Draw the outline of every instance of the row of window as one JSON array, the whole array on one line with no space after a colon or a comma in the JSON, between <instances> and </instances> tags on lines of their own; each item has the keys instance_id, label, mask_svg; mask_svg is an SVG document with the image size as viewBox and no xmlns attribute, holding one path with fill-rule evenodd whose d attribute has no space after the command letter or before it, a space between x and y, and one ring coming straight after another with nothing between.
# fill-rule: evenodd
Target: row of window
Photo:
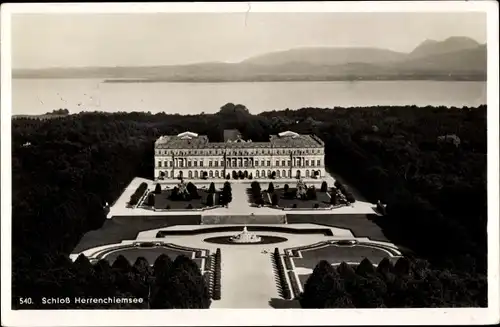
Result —
<instances>
[{"instance_id":1,"label":"row of window","mask_svg":"<svg viewBox=\"0 0 500 327\"><path fill-rule=\"evenodd\" d=\"M292 171L288 170L278 170L274 171L268 170L269 171L261 170L260 172L258 169L255 173L255 178L269 178L273 176L273 173L277 178L284 177L292 178ZM188 171L188 178L201 178L205 176L205 175L210 178L225 178L224 171L214 170L216 171L211 170L209 171ZM161 173L167 178L173 178L184 177L182 171L176 172L172 172L166 171ZM315 171L313 170L305 170L305 177L310 177L314 176L321 177L321 174L320 170ZM295 174L295 177L301 177L301 173L298 169Z\"/></svg>"},{"instance_id":2,"label":"row of window","mask_svg":"<svg viewBox=\"0 0 500 327\"><path fill-rule=\"evenodd\" d=\"M207 172L205 171L188 171L188 178L203 178L206 172L206 176L212 178L224 178L224 171L212 170L211 170ZM182 171L177 172L173 172L165 171L166 172L162 172L166 178L172 178L185 177Z\"/></svg>"},{"instance_id":3,"label":"row of window","mask_svg":"<svg viewBox=\"0 0 500 327\"><path fill-rule=\"evenodd\" d=\"M157 150L156 153L158 155L216 155L222 155L225 153L230 156L261 155L268 155L273 154L280 155L287 155L300 153L307 154L321 154L322 149L314 149L296 150L280 149L276 150L268 149L251 150L229 151L225 152L225 149L198 150L192 149L194 150L181 151L161 150Z\"/></svg>"},{"instance_id":4,"label":"row of window","mask_svg":"<svg viewBox=\"0 0 500 327\"><path fill-rule=\"evenodd\" d=\"M313 167L317 166L321 166L321 159L316 160L309 160L305 159L303 164L299 163L294 166L306 167L310 165ZM250 161L244 160L246 161L236 161L236 163L229 161L228 163L228 167L250 167ZM209 167L220 167L224 166L224 160L216 161L208 161ZM280 161L276 159L275 166L279 167L281 162L281 167L287 167L291 166L291 160L286 161L284 160ZM186 167L198 167L198 161L193 161L189 160ZM271 160L260 160L260 166L271 166ZM163 167L173 167L173 161L163 161ZM178 161L178 168L184 168L184 161ZM255 167L259 167L259 160L254 161ZM201 159L199 162L199 167L203 167L203 162ZM158 167L162 167L162 161L158 161Z\"/></svg>"}]
</instances>

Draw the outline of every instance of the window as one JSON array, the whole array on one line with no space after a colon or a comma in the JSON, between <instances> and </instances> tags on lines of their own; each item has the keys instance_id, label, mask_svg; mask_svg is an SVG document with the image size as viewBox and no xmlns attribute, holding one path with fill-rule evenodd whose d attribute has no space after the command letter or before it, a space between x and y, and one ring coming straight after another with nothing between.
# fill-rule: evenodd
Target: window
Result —
<instances>
[{"instance_id":1,"label":"window","mask_svg":"<svg viewBox=\"0 0 500 327\"><path fill-rule=\"evenodd\" d=\"M313 160L311 160L311 166L315 167L313 166L315 166L315 161Z\"/></svg>"},{"instance_id":2,"label":"window","mask_svg":"<svg viewBox=\"0 0 500 327\"><path fill-rule=\"evenodd\" d=\"M310 175L309 170L306 170L305 173L306 173L306 177L309 177L309 173Z\"/></svg>"},{"instance_id":3,"label":"window","mask_svg":"<svg viewBox=\"0 0 500 327\"><path fill-rule=\"evenodd\" d=\"M215 173L215 177L218 178L219 176L219 171L216 170Z\"/></svg>"},{"instance_id":4,"label":"window","mask_svg":"<svg viewBox=\"0 0 500 327\"><path fill-rule=\"evenodd\" d=\"M173 161L169 161L169 167L173 167Z\"/></svg>"},{"instance_id":5,"label":"window","mask_svg":"<svg viewBox=\"0 0 500 327\"><path fill-rule=\"evenodd\" d=\"M198 171L194 171L194 177L197 178L198 178ZM195 161L195 163L196 163L196 162ZM196 165L195 164L195 166L196 166Z\"/></svg>"},{"instance_id":6,"label":"window","mask_svg":"<svg viewBox=\"0 0 500 327\"><path fill-rule=\"evenodd\" d=\"M191 161L188 161L188 167L191 167L192 163Z\"/></svg>"},{"instance_id":7,"label":"window","mask_svg":"<svg viewBox=\"0 0 500 327\"><path fill-rule=\"evenodd\" d=\"M164 163L164 167L167 167L167 161L165 159Z\"/></svg>"},{"instance_id":8,"label":"window","mask_svg":"<svg viewBox=\"0 0 500 327\"><path fill-rule=\"evenodd\" d=\"M258 167L259 166L259 162L257 159L255 162L255 167Z\"/></svg>"},{"instance_id":9,"label":"window","mask_svg":"<svg viewBox=\"0 0 500 327\"><path fill-rule=\"evenodd\" d=\"M280 171L278 169L276 172L276 175L279 179L280 175Z\"/></svg>"},{"instance_id":10,"label":"window","mask_svg":"<svg viewBox=\"0 0 500 327\"><path fill-rule=\"evenodd\" d=\"M269 159L267 162L267 166L271 166L271 162Z\"/></svg>"},{"instance_id":11,"label":"window","mask_svg":"<svg viewBox=\"0 0 500 327\"><path fill-rule=\"evenodd\" d=\"M213 172L211 169L209 172L209 177L212 178L213 178Z\"/></svg>"},{"instance_id":12,"label":"window","mask_svg":"<svg viewBox=\"0 0 500 327\"><path fill-rule=\"evenodd\" d=\"M179 167L183 168L184 165L183 160L180 160L179 163Z\"/></svg>"},{"instance_id":13,"label":"window","mask_svg":"<svg viewBox=\"0 0 500 327\"><path fill-rule=\"evenodd\" d=\"M198 162L197 161L193 161L194 167L197 167Z\"/></svg>"},{"instance_id":14,"label":"window","mask_svg":"<svg viewBox=\"0 0 500 327\"><path fill-rule=\"evenodd\" d=\"M256 178L259 178L259 170L256 170Z\"/></svg>"},{"instance_id":15,"label":"window","mask_svg":"<svg viewBox=\"0 0 500 327\"><path fill-rule=\"evenodd\" d=\"M321 166L321 161L319 158L317 161L317 166Z\"/></svg>"},{"instance_id":16,"label":"window","mask_svg":"<svg viewBox=\"0 0 500 327\"><path fill-rule=\"evenodd\" d=\"M291 166L291 160L288 160L288 161L287 165L290 166Z\"/></svg>"},{"instance_id":17,"label":"window","mask_svg":"<svg viewBox=\"0 0 500 327\"><path fill-rule=\"evenodd\" d=\"M261 161L261 166L264 166L265 164L264 160Z\"/></svg>"},{"instance_id":18,"label":"window","mask_svg":"<svg viewBox=\"0 0 500 327\"><path fill-rule=\"evenodd\" d=\"M309 166L309 160L305 160L305 165L308 166Z\"/></svg>"},{"instance_id":19,"label":"window","mask_svg":"<svg viewBox=\"0 0 500 327\"><path fill-rule=\"evenodd\" d=\"M283 170L282 173L282 177L286 177L286 170Z\"/></svg>"},{"instance_id":20,"label":"window","mask_svg":"<svg viewBox=\"0 0 500 327\"><path fill-rule=\"evenodd\" d=\"M262 170L261 172L261 176L263 179L266 175L265 174L265 170Z\"/></svg>"},{"instance_id":21,"label":"window","mask_svg":"<svg viewBox=\"0 0 500 327\"><path fill-rule=\"evenodd\" d=\"M189 171L188 173L188 177L191 178L192 178L192 171Z\"/></svg>"},{"instance_id":22,"label":"window","mask_svg":"<svg viewBox=\"0 0 500 327\"><path fill-rule=\"evenodd\" d=\"M200 167L203 167L203 161L200 161Z\"/></svg>"},{"instance_id":23,"label":"window","mask_svg":"<svg viewBox=\"0 0 500 327\"><path fill-rule=\"evenodd\" d=\"M160 161L158 161L158 167L162 167L162 162Z\"/></svg>"},{"instance_id":24,"label":"window","mask_svg":"<svg viewBox=\"0 0 500 327\"><path fill-rule=\"evenodd\" d=\"M212 167L212 161L210 159L209 163L209 167Z\"/></svg>"},{"instance_id":25,"label":"window","mask_svg":"<svg viewBox=\"0 0 500 327\"><path fill-rule=\"evenodd\" d=\"M276 166L279 166L279 160L276 160Z\"/></svg>"},{"instance_id":26,"label":"window","mask_svg":"<svg viewBox=\"0 0 500 327\"><path fill-rule=\"evenodd\" d=\"M284 166L286 165L285 160L282 160L281 165Z\"/></svg>"}]
</instances>

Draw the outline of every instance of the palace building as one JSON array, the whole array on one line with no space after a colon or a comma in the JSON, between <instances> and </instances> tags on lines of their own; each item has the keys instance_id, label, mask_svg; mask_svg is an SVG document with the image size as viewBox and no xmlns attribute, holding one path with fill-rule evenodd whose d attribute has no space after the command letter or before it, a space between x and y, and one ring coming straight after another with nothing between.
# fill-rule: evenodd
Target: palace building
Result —
<instances>
[{"instance_id":1,"label":"palace building","mask_svg":"<svg viewBox=\"0 0 500 327\"><path fill-rule=\"evenodd\" d=\"M210 142L206 135L199 135L190 131L174 135L162 136L155 143L155 179L201 179L205 178L216 179L235 179L250 178L254 179L271 178L281 179L286 178L320 178L325 176L324 155L324 142L316 136L300 134L290 131L283 132L276 135L271 135L268 142L254 142L242 139L241 134L236 130L224 130L224 142Z\"/></svg>"}]
</instances>

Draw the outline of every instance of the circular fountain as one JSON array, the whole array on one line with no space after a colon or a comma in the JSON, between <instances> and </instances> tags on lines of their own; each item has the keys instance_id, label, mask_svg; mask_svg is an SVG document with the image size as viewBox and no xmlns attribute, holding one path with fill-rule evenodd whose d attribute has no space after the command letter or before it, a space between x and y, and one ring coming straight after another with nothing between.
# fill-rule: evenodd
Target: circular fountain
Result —
<instances>
[{"instance_id":1,"label":"circular fountain","mask_svg":"<svg viewBox=\"0 0 500 327\"><path fill-rule=\"evenodd\" d=\"M260 243L262 239L261 238L261 237L255 234L248 232L247 228L245 225L242 232L230 237L230 241L233 243L240 243L238 244L245 243Z\"/></svg>"}]
</instances>

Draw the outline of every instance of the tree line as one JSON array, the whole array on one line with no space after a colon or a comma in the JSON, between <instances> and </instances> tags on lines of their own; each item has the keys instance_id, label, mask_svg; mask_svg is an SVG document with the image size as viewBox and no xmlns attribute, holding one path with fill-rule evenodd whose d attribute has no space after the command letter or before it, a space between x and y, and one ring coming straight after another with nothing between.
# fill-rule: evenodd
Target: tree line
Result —
<instances>
[{"instance_id":1,"label":"tree line","mask_svg":"<svg viewBox=\"0 0 500 327\"><path fill-rule=\"evenodd\" d=\"M211 302L207 283L202 277L199 267L193 260L182 255L177 256L173 262L168 255L163 254L156 259L152 266L145 258L139 257L132 266L123 255L118 256L111 266L105 258L92 265L84 255L80 255L74 262L65 257L58 257L57 266L48 267L40 267L31 271L17 271L14 276L18 278L20 273L28 274L29 278L24 278L22 283L15 283L15 294L19 294L20 298L13 298L13 308L18 309L170 309L198 309L209 308ZM78 302L75 298L88 299L113 299L107 303L92 303ZM32 298L32 304L22 304L22 299ZM47 299L55 298L65 300L60 302L50 303ZM115 298L124 299L116 302Z\"/></svg>"},{"instance_id":2,"label":"tree line","mask_svg":"<svg viewBox=\"0 0 500 327\"><path fill-rule=\"evenodd\" d=\"M432 269L426 260L410 260L406 258L401 258L394 264L386 257L375 267L368 259L364 259L358 266L353 266L343 263L336 267L324 260L319 262L304 285L304 291L299 297L299 302L303 308L422 308L445 307L487 307L487 279L485 275L473 276L462 276L449 270Z\"/></svg>"}]
</instances>

